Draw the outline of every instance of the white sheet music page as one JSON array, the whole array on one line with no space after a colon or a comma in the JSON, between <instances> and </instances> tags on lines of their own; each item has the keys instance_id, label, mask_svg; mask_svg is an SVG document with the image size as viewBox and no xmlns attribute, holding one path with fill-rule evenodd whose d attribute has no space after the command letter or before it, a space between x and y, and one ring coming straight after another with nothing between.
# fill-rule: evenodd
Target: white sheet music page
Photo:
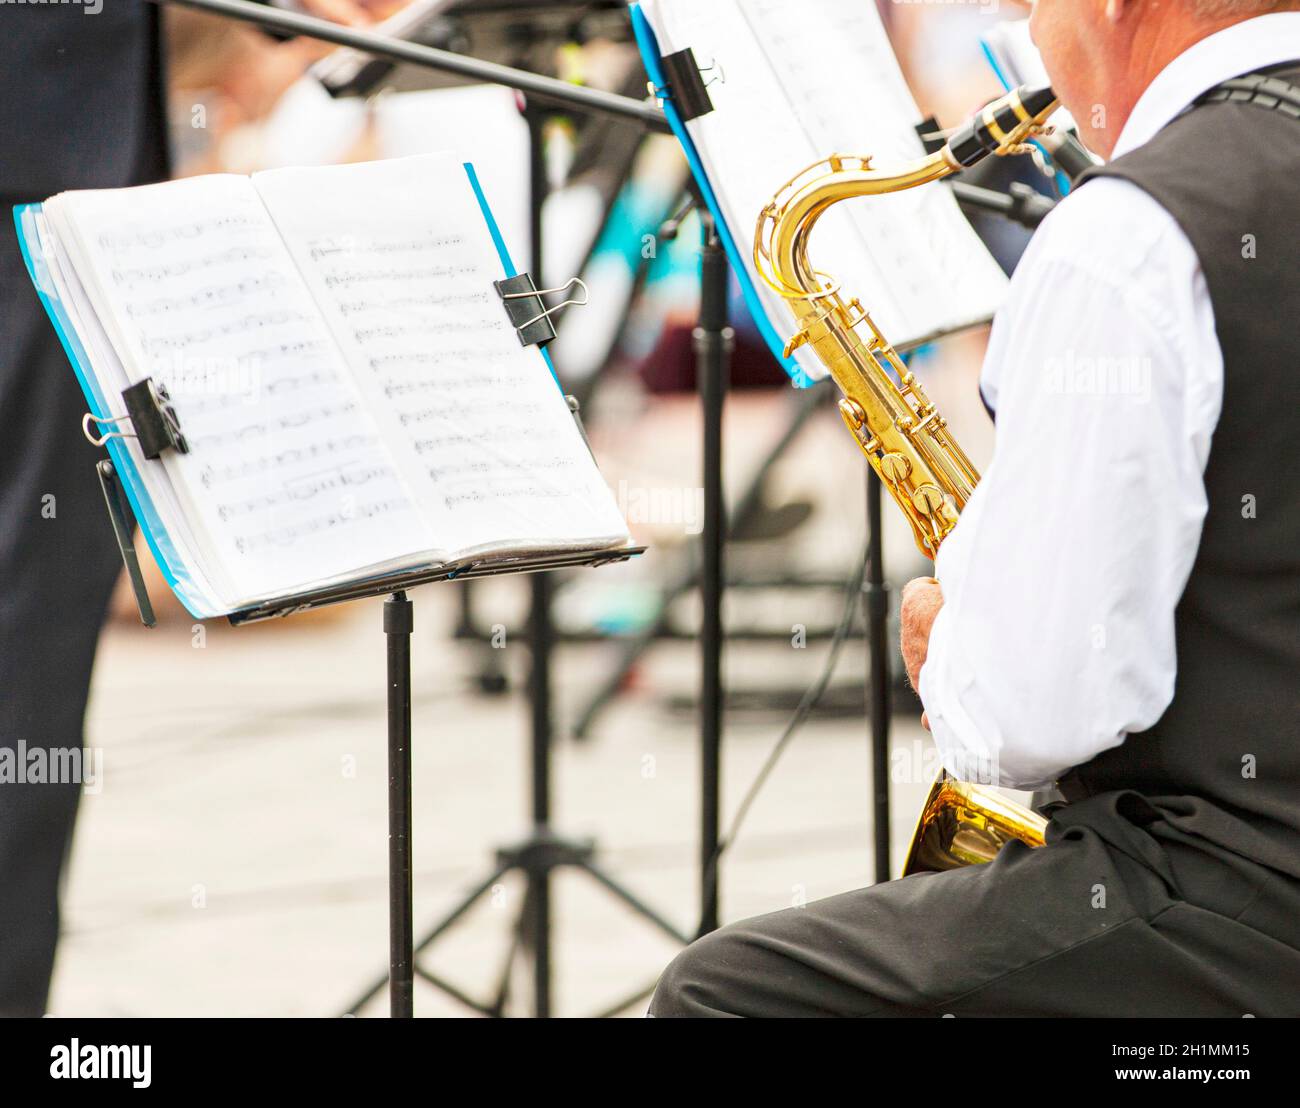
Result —
<instances>
[{"instance_id":1,"label":"white sheet music page","mask_svg":"<svg viewBox=\"0 0 1300 1108\"><path fill-rule=\"evenodd\" d=\"M464 164L452 154L432 154L346 166L268 171L253 180L316 299L414 493L433 526L437 546L460 555L501 547L544 549L616 544L627 540L627 529L539 349L522 347L492 283L505 273Z\"/></svg>"},{"instance_id":2,"label":"white sheet music page","mask_svg":"<svg viewBox=\"0 0 1300 1108\"><path fill-rule=\"evenodd\" d=\"M803 168L834 153L869 155L878 168L896 167L923 156L923 146L913 127L921 120L874 5L833 0L709 0L644 0L643 6L665 54L690 47L702 69L715 110L687 123L739 249L747 255L759 215L781 186ZM822 219L810 245L814 264L839 282L847 297L858 297L893 344L901 346L988 320L1006 295L1007 279L963 216L949 190L935 184L897 194L855 199L839 204ZM746 261L777 333L788 335L794 328L787 303L763 283ZM826 369L807 347L795 355L810 377L825 377Z\"/></svg>"},{"instance_id":3,"label":"white sheet music page","mask_svg":"<svg viewBox=\"0 0 1300 1108\"><path fill-rule=\"evenodd\" d=\"M431 545L427 528L361 401L322 318L248 178L217 175L130 189L77 192L57 196L46 208L82 271L94 274L86 289L123 362L135 381L149 374L168 387L191 452L162 455L179 491L188 500L234 589L231 603L272 596L425 550Z\"/></svg>"}]
</instances>

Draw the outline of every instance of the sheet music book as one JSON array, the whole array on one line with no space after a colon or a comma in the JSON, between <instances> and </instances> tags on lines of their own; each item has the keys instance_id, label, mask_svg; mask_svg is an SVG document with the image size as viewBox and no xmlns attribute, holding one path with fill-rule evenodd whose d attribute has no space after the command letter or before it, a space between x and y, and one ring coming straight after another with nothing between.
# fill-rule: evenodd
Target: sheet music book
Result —
<instances>
[{"instance_id":1,"label":"sheet music book","mask_svg":"<svg viewBox=\"0 0 1300 1108\"><path fill-rule=\"evenodd\" d=\"M868 155L882 168L901 165L925 154L915 126L922 118L902 75L874 4L831 0L642 0L633 16L645 62L656 86L666 85L658 59L689 47L699 64L714 110L680 125L670 94L664 101L711 206L753 314L778 357L795 325L784 298L764 285L752 262L752 242L759 215L781 186L802 169L834 153ZM895 194L845 201L822 218L812 244L813 262L862 303L895 346L907 346L989 320L1006 293L1007 279L967 222L949 189L931 185ZM799 384L825 377L825 368L809 347L783 363Z\"/></svg>"},{"instance_id":2,"label":"sheet music book","mask_svg":"<svg viewBox=\"0 0 1300 1108\"><path fill-rule=\"evenodd\" d=\"M79 376L92 413L104 420L125 415L122 389L149 376L167 388L189 450L146 460L135 438L111 438L109 448L167 582L194 615L204 618L342 583L476 559L624 547L629 533L540 348L522 346L492 281L514 273L472 169L448 153L362 164L199 177L127 189L68 192L15 211L28 267Z\"/></svg>"}]
</instances>

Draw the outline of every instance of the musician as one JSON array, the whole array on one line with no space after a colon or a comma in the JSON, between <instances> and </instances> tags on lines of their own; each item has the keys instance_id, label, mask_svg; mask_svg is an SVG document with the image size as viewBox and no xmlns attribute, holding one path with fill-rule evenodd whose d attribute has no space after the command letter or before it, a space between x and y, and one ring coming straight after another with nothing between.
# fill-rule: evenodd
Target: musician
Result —
<instances>
[{"instance_id":1,"label":"musician","mask_svg":"<svg viewBox=\"0 0 1300 1108\"><path fill-rule=\"evenodd\" d=\"M1196 102L1225 80L1263 71L1300 89L1300 3L1263 0L1036 0L1030 25L1057 91L1107 165L1089 173L1035 235L993 329L982 385L998 427L995 458L936 562L937 580L912 581L902 598L903 653L945 765L955 776L1025 789L1057 782L1067 803L1052 810L1045 847L1009 843L991 864L907 878L728 927L697 942L668 967L651 1005L652 1015L1300 1016L1300 343L1300 113L1266 94L1253 103Z\"/></svg>"},{"instance_id":2,"label":"musician","mask_svg":"<svg viewBox=\"0 0 1300 1108\"><path fill-rule=\"evenodd\" d=\"M165 179L168 166L159 8L142 0L85 0L81 3L0 6L0 746L12 760L21 751L78 749L98 634L121 563L93 467L101 455L79 433L85 401L26 273L12 222L11 206L75 188L113 188ZM58 932L58 893L62 863L69 845L80 792L79 782L22 783L0 778L0 1016L38 1016L44 1013ZM307 10L341 22L364 23L367 14L350 0L304 0Z\"/></svg>"}]
</instances>

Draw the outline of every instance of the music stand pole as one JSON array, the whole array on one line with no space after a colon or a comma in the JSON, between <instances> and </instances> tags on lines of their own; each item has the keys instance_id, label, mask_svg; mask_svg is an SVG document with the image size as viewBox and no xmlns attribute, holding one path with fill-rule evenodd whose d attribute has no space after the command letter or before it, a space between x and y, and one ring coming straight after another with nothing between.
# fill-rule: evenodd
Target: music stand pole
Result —
<instances>
[{"instance_id":1,"label":"music stand pole","mask_svg":"<svg viewBox=\"0 0 1300 1108\"><path fill-rule=\"evenodd\" d=\"M393 593L383 606L383 627L387 640L388 802L389 816L389 863L390 1013L393 1018L413 1017L413 903L411 743L411 638L413 630L413 606L403 590Z\"/></svg>"},{"instance_id":2,"label":"music stand pole","mask_svg":"<svg viewBox=\"0 0 1300 1108\"><path fill-rule=\"evenodd\" d=\"M532 817L535 834L548 832L551 817L552 679L551 666L555 636L551 610L553 589L551 575L542 573L532 576L529 620L530 668L528 682L531 722ZM533 956L534 1016L549 1019L551 1008L551 885L549 868L528 868L524 934ZM523 112L529 132L529 199L531 271L539 285L545 286L543 267L543 206L549 189L545 155L545 126L549 112L526 99Z\"/></svg>"},{"instance_id":3,"label":"music stand pole","mask_svg":"<svg viewBox=\"0 0 1300 1108\"><path fill-rule=\"evenodd\" d=\"M700 322L693 334L697 361L697 387L701 401L703 425L703 469L704 510L700 579L702 609L700 639L701 682L700 709L701 823L700 850L702 883L700 933L705 935L719 926L719 870L717 856L720 831L721 778L721 738L723 701L721 659L723 644L722 603L724 584L724 544L726 528L722 472L722 419L735 331L728 325L728 261L711 215L704 205L699 207L703 228Z\"/></svg>"},{"instance_id":4,"label":"music stand pole","mask_svg":"<svg viewBox=\"0 0 1300 1108\"><path fill-rule=\"evenodd\" d=\"M890 705L890 652L888 640L889 591L885 581L883 565L882 485L870 468L866 466L867 571L862 585L869 669L868 703L870 722L872 769L874 857L874 880L878 883L890 880L890 806L889 773Z\"/></svg>"}]
</instances>

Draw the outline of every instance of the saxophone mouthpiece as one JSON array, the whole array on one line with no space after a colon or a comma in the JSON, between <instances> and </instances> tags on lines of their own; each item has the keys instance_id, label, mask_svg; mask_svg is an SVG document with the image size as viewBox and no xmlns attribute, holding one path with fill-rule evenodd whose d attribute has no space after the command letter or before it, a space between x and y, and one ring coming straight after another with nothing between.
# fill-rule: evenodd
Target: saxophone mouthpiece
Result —
<instances>
[{"instance_id":1,"label":"saxophone mouthpiece","mask_svg":"<svg viewBox=\"0 0 1300 1108\"><path fill-rule=\"evenodd\" d=\"M1041 127L1059 103L1051 86L1021 86L989 104L978 114L951 135L945 148L945 155L958 167L969 168L991 154L1012 154L1032 134Z\"/></svg>"}]
</instances>

